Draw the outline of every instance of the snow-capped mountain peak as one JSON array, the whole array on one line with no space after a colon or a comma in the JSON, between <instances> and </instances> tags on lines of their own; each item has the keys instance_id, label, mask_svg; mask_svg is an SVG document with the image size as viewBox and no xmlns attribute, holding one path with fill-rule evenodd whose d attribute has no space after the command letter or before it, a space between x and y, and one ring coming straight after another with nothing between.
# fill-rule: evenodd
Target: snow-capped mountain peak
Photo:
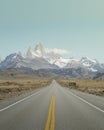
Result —
<instances>
[{"instance_id":1,"label":"snow-capped mountain peak","mask_svg":"<svg viewBox=\"0 0 104 130\"><path fill-rule=\"evenodd\" d=\"M13 68L20 67L28 67L33 69L44 68L75 68L75 69L79 68L83 68L88 70L89 71L93 71L93 72L97 71L101 71L104 70L104 64L99 63L95 58L94 60L87 57L82 57L80 60L72 58L64 58L60 55L61 50L63 54L63 50L54 48L54 49L45 48L40 42L39 45L38 43L34 49L30 47L29 46L28 50L26 54L23 54L22 52L11 54L4 59L0 64L0 68L10 68L15 67Z\"/></svg>"},{"instance_id":2,"label":"snow-capped mountain peak","mask_svg":"<svg viewBox=\"0 0 104 130\"><path fill-rule=\"evenodd\" d=\"M40 43L36 45L34 52L41 56L42 58L44 56L46 52L44 46Z\"/></svg>"},{"instance_id":3,"label":"snow-capped mountain peak","mask_svg":"<svg viewBox=\"0 0 104 130\"><path fill-rule=\"evenodd\" d=\"M30 46L27 52L26 57L31 58L29 59L39 58L43 58L51 64L53 64L56 60L60 58L60 55L56 53L53 51L52 50L52 49L45 48L41 43L40 43L36 45L35 49L32 49Z\"/></svg>"},{"instance_id":4,"label":"snow-capped mountain peak","mask_svg":"<svg viewBox=\"0 0 104 130\"><path fill-rule=\"evenodd\" d=\"M46 55L45 49L41 43L40 43L36 45L35 49L32 49L30 46L28 49L26 56L29 58L33 59L37 57L44 57L45 53Z\"/></svg>"},{"instance_id":5,"label":"snow-capped mountain peak","mask_svg":"<svg viewBox=\"0 0 104 130\"><path fill-rule=\"evenodd\" d=\"M28 58L33 58L33 51L31 47L29 47L26 55Z\"/></svg>"},{"instance_id":6,"label":"snow-capped mountain peak","mask_svg":"<svg viewBox=\"0 0 104 130\"><path fill-rule=\"evenodd\" d=\"M85 66L90 66L97 63L97 61L89 58L87 57L82 57L80 61L82 65L83 64Z\"/></svg>"},{"instance_id":7,"label":"snow-capped mountain peak","mask_svg":"<svg viewBox=\"0 0 104 130\"><path fill-rule=\"evenodd\" d=\"M27 53L26 54L26 58L33 59L37 57L40 57L40 55L35 52L31 47L29 47Z\"/></svg>"},{"instance_id":8,"label":"snow-capped mountain peak","mask_svg":"<svg viewBox=\"0 0 104 130\"><path fill-rule=\"evenodd\" d=\"M92 59L88 57L82 57L81 60L81 62L90 61L88 62L96 63L96 60L94 59Z\"/></svg>"},{"instance_id":9,"label":"snow-capped mountain peak","mask_svg":"<svg viewBox=\"0 0 104 130\"><path fill-rule=\"evenodd\" d=\"M77 63L79 61L77 59L71 58L63 58L61 57L54 62L54 63L61 68L63 68L67 66L68 64L73 63Z\"/></svg>"}]
</instances>

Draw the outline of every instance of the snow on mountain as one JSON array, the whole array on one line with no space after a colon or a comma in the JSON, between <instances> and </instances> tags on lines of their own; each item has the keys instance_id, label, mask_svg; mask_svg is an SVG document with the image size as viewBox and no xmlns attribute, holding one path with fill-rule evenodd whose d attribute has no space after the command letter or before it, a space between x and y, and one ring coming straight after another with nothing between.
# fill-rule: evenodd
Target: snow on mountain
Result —
<instances>
[{"instance_id":1,"label":"snow on mountain","mask_svg":"<svg viewBox=\"0 0 104 130\"><path fill-rule=\"evenodd\" d=\"M20 57L18 54L14 53L15 54L11 54L5 58L5 60L1 62L0 67L1 69L6 68L13 68L18 60L18 63L20 61L18 57L16 56L18 55Z\"/></svg>"},{"instance_id":2,"label":"snow on mountain","mask_svg":"<svg viewBox=\"0 0 104 130\"><path fill-rule=\"evenodd\" d=\"M67 67L69 64L73 64L71 63L76 62L77 64L78 60L71 58L67 59L60 57L59 59L54 62L54 64L60 67L61 68L69 68ZM71 66L70 67L71 69Z\"/></svg>"},{"instance_id":3,"label":"snow on mountain","mask_svg":"<svg viewBox=\"0 0 104 130\"><path fill-rule=\"evenodd\" d=\"M26 55L22 54L22 52L11 54L5 58L5 59L2 63L1 61L0 68L1 69L14 68L18 68L25 67L35 69L43 69L45 68L50 69L48 68L52 69L56 69L59 67L54 64L54 63L60 56L52 51L48 51L50 50L48 48L44 48L42 44L40 43L36 45L35 49L32 49L30 46L26 54L24 54Z\"/></svg>"},{"instance_id":4,"label":"snow on mountain","mask_svg":"<svg viewBox=\"0 0 104 130\"><path fill-rule=\"evenodd\" d=\"M98 63L97 60L93 60L87 57L82 57L82 59L80 61L81 65L82 63L83 65L88 67L92 65L93 64L97 64Z\"/></svg>"},{"instance_id":5,"label":"snow on mountain","mask_svg":"<svg viewBox=\"0 0 104 130\"><path fill-rule=\"evenodd\" d=\"M25 58L25 54L23 54L20 50L18 53L19 57L20 56L24 58Z\"/></svg>"},{"instance_id":6,"label":"snow on mountain","mask_svg":"<svg viewBox=\"0 0 104 130\"><path fill-rule=\"evenodd\" d=\"M12 54L9 54L11 55L7 56L5 60L1 62L0 67L0 69L4 69L15 68L28 68L36 70L41 69L57 69L57 66L51 64L44 59L42 58L37 58L37 57L33 59L30 59L25 57L25 58L16 53Z\"/></svg>"},{"instance_id":7,"label":"snow on mountain","mask_svg":"<svg viewBox=\"0 0 104 130\"><path fill-rule=\"evenodd\" d=\"M81 64L91 71L95 72L100 71L102 71L104 69L104 65L99 63L96 59L93 60L87 57L82 57L82 59L80 61Z\"/></svg>"},{"instance_id":8,"label":"snow on mountain","mask_svg":"<svg viewBox=\"0 0 104 130\"><path fill-rule=\"evenodd\" d=\"M73 58L65 59L67 58L62 58L62 55L61 57L60 52L67 53L65 50L55 49L57 48L53 49L46 48L40 43L36 45L35 49L29 48L27 52L26 57L30 58L31 59L37 58L36 57L45 59L47 61L51 64L53 64L59 67L60 68L65 68L63 67L68 68L68 67L70 68L72 67L73 69L73 66L78 66L80 64L78 60Z\"/></svg>"},{"instance_id":9,"label":"snow on mountain","mask_svg":"<svg viewBox=\"0 0 104 130\"><path fill-rule=\"evenodd\" d=\"M63 68L68 64L69 60L70 59L65 59L61 57L55 61L54 64L61 68Z\"/></svg>"},{"instance_id":10,"label":"snow on mountain","mask_svg":"<svg viewBox=\"0 0 104 130\"><path fill-rule=\"evenodd\" d=\"M87 57L82 57L81 60L76 59L72 58L67 59L60 57L62 58L60 58L53 63L58 66L60 68L76 68L74 69L80 68L87 69L89 71L95 72L104 70L104 64L99 63L95 58L94 60Z\"/></svg>"},{"instance_id":11,"label":"snow on mountain","mask_svg":"<svg viewBox=\"0 0 104 130\"><path fill-rule=\"evenodd\" d=\"M35 49L29 48L27 52L26 57L31 58L29 59L33 59L37 57L43 58L49 62L51 64L53 64L56 60L60 58L60 55L56 53L52 52L54 51L49 51L49 49L48 48L44 48L44 46L40 43L36 45Z\"/></svg>"},{"instance_id":12,"label":"snow on mountain","mask_svg":"<svg viewBox=\"0 0 104 130\"><path fill-rule=\"evenodd\" d=\"M89 71L96 72L99 70L93 68L89 68Z\"/></svg>"},{"instance_id":13,"label":"snow on mountain","mask_svg":"<svg viewBox=\"0 0 104 130\"><path fill-rule=\"evenodd\" d=\"M42 57L44 57L46 53L47 53L45 48L44 47L41 43L40 43L36 45L34 52L35 54L36 52L37 56Z\"/></svg>"},{"instance_id":14,"label":"snow on mountain","mask_svg":"<svg viewBox=\"0 0 104 130\"><path fill-rule=\"evenodd\" d=\"M66 66L64 67L67 68L76 68L83 67L81 68L85 67L78 61L80 60L71 59L70 60Z\"/></svg>"},{"instance_id":15,"label":"snow on mountain","mask_svg":"<svg viewBox=\"0 0 104 130\"><path fill-rule=\"evenodd\" d=\"M4 59L0 64L0 69L15 68L19 68L24 67L34 69L45 69L49 68L53 69L66 68L66 69L71 68L75 68L75 69L79 68L86 69L93 72L100 71L104 70L104 64L99 63L97 60L93 60L87 57L82 57L80 60L72 58L63 58L61 55L61 53L67 53L67 51L60 49L53 49L45 48L40 42L39 45L38 43L34 49L30 47L29 48L26 54L22 54L22 52L11 54Z\"/></svg>"},{"instance_id":16,"label":"snow on mountain","mask_svg":"<svg viewBox=\"0 0 104 130\"><path fill-rule=\"evenodd\" d=\"M26 54L26 58L33 59L37 57L41 57L39 55L34 52L34 51L30 46Z\"/></svg>"}]
</instances>

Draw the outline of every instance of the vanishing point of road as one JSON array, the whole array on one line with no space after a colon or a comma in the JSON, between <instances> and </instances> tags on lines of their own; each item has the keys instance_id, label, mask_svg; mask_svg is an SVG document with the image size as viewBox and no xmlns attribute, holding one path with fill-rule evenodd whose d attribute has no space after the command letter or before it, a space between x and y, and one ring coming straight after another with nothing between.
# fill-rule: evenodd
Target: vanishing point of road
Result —
<instances>
[{"instance_id":1,"label":"vanishing point of road","mask_svg":"<svg viewBox=\"0 0 104 130\"><path fill-rule=\"evenodd\" d=\"M0 110L0 130L104 130L104 97L95 96L90 94L87 94L66 88L61 87L56 81L53 81L50 86L39 90L20 99L9 104L8 102L3 105L1 103Z\"/></svg>"}]
</instances>

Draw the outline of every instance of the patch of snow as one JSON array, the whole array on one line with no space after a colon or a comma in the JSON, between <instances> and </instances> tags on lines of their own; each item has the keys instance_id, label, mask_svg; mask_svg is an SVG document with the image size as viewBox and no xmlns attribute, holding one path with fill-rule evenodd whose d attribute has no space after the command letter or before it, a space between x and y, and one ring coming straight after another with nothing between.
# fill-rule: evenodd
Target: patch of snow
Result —
<instances>
[{"instance_id":1,"label":"patch of snow","mask_svg":"<svg viewBox=\"0 0 104 130\"><path fill-rule=\"evenodd\" d=\"M97 72L97 70L93 68L89 68L89 70L93 72Z\"/></svg>"}]
</instances>

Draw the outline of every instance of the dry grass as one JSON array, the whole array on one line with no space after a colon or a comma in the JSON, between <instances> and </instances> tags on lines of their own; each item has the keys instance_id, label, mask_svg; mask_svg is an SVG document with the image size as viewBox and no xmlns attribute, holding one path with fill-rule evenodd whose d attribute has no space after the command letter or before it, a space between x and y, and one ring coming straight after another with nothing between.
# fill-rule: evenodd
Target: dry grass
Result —
<instances>
[{"instance_id":1,"label":"dry grass","mask_svg":"<svg viewBox=\"0 0 104 130\"><path fill-rule=\"evenodd\" d=\"M51 82L50 80L46 80L34 79L14 79L6 80L2 79L4 80L0 80L0 100L11 97L11 96L15 96L19 95L28 91L32 91L32 90L44 87L49 85Z\"/></svg>"},{"instance_id":2,"label":"dry grass","mask_svg":"<svg viewBox=\"0 0 104 130\"><path fill-rule=\"evenodd\" d=\"M104 82L102 79L101 81L97 80L62 80L58 81L60 85L64 86L65 87L73 88L81 91L93 94L101 96L104 96ZM76 86L70 86L69 83L71 82L75 82L76 84Z\"/></svg>"}]
</instances>

